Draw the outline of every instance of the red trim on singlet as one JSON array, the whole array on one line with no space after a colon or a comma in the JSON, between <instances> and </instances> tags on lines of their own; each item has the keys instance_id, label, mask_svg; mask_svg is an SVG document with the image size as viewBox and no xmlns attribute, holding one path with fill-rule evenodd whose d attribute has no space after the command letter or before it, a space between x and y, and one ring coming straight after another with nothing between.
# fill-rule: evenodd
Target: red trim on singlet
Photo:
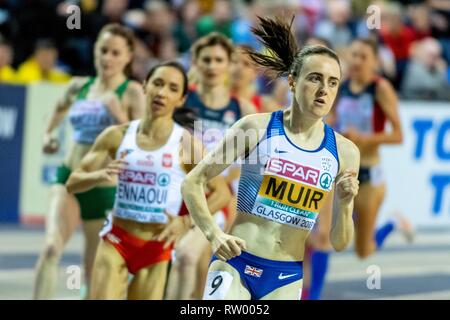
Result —
<instances>
[{"instance_id":1,"label":"red trim on singlet","mask_svg":"<svg viewBox=\"0 0 450 320\"><path fill-rule=\"evenodd\" d=\"M179 211L179 214L177 215L182 216L189 215L189 212L187 208L184 200L183 199L181 207Z\"/></svg>"},{"instance_id":2,"label":"red trim on singlet","mask_svg":"<svg viewBox=\"0 0 450 320\"><path fill-rule=\"evenodd\" d=\"M262 97L258 95L254 95L251 99L251 101L255 107L258 113L260 113L262 108Z\"/></svg>"},{"instance_id":3,"label":"red trim on singlet","mask_svg":"<svg viewBox=\"0 0 450 320\"><path fill-rule=\"evenodd\" d=\"M376 101L374 105L373 124L373 128L375 133L382 132L384 131L385 127L386 116L385 115L379 104Z\"/></svg>"},{"instance_id":4,"label":"red trim on singlet","mask_svg":"<svg viewBox=\"0 0 450 320\"><path fill-rule=\"evenodd\" d=\"M228 220L229 214L229 210L228 206L226 206L220 210L222 211L224 215L226 220Z\"/></svg>"},{"instance_id":5,"label":"red trim on singlet","mask_svg":"<svg viewBox=\"0 0 450 320\"><path fill-rule=\"evenodd\" d=\"M102 237L104 241L106 241L115 247L116 249L124 259L127 265L127 267L130 273L134 274L142 269L163 261L170 261L173 245L166 249L163 248L165 242L143 240L131 234L125 230L113 224L111 231L110 231Z\"/></svg>"},{"instance_id":6,"label":"red trim on singlet","mask_svg":"<svg viewBox=\"0 0 450 320\"><path fill-rule=\"evenodd\" d=\"M383 78L377 75L374 79L375 85L374 95L373 100L374 98L374 104L373 109L374 107L373 114L373 124L372 122L374 133L383 132L385 128L386 117L384 112L379 104L376 100L376 89L380 80Z\"/></svg>"}]
</instances>

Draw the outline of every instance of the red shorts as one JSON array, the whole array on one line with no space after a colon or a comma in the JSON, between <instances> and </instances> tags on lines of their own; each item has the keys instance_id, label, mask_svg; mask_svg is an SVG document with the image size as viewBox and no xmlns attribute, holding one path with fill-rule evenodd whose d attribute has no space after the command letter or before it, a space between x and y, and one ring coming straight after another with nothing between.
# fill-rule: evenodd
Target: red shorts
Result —
<instances>
[{"instance_id":1,"label":"red shorts","mask_svg":"<svg viewBox=\"0 0 450 320\"><path fill-rule=\"evenodd\" d=\"M165 242L151 241L143 240L129 233L123 229L113 224L112 229L101 238L114 246L124 259L127 265L127 267L130 273L134 274L143 268L145 268L162 261L170 261L171 259L172 246L166 249L163 248Z\"/></svg>"}]
</instances>

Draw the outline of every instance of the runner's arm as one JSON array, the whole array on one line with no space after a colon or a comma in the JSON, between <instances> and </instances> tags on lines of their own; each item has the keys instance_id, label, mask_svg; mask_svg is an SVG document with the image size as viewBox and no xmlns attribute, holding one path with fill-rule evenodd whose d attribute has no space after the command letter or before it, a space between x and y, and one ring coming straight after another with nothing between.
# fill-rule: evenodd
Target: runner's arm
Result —
<instances>
[{"instance_id":1,"label":"runner's arm","mask_svg":"<svg viewBox=\"0 0 450 320\"><path fill-rule=\"evenodd\" d=\"M206 183L208 193L207 202L208 210L213 213L214 213L225 207L231 199L231 193L223 176L219 175ZM187 172L190 172L201 160L206 155L206 151L201 141L197 139L186 130L183 139L183 160Z\"/></svg>"},{"instance_id":2,"label":"runner's arm","mask_svg":"<svg viewBox=\"0 0 450 320\"><path fill-rule=\"evenodd\" d=\"M251 135L250 139L244 139L244 143L234 143L239 140L239 135L248 130L257 128L256 119L258 115L253 115L242 118L231 127L227 132L224 138L212 152L208 153L205 157L186 177L182 184L182 191L183 197L194 221L211 243L213 251L217 254L220 259L226 260L241 253L239 248L245 248L245 242L237 237L226 235L220 229L214 221L208 209L204 186L208 181L217 176L233 163L239 157L244 155L247 151L256 146L258 138L257 135Z\"/></svg>"},{"instance_id":3,"label":"runner's arm","mask_svg":"<svg viewBox=\"0 0 450 320\"><path fill-rule=\"evenodd\" d=\"M332 226L330 232L330 237L331 243L336 251L341 251L345 249L353 238L354 228L352 216L353 215L354 199L357 194L359 185L357 178L359 169L360 157L359 149L351 141L340 136L337 140L340 165L340 171L336 179L334 189L334 210Z\"/></svg>"},{"instance_id":4,"label":"runner's arm","mask_svg":"<svg viewBox=\"0 0 450 320\"><path fill-rule=\"evenodd\" d=\"M78 193L87 191L97 186L102 183L111 182L115 181L115 177L124 163L124 161L120 159L108 162L109 159L114 159L116 151L119 146L123 136L122 130L120 130L118 126L113 126L104 130L97 138L94 144L88 153L83 158L79 168L72 172L66 184L68 192L73 193Z\"/></svg>"}]
</instances>

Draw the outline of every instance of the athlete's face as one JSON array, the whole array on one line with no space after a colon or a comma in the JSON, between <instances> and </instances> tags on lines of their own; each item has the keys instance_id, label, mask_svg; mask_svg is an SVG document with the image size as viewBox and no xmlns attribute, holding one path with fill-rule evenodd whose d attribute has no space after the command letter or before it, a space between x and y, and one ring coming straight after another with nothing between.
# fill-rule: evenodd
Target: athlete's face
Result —
<instances>
[{"instance_id":1,"label":"athlete's face","mask_svg":"<svg viewBox=\"0 0 450 320\"><path fill-rule=\"evenodd\" d=\"M183 95L184 77L178 69L168 66L163 66L156 69L152 76L150 77L145 85L147 113L155 117L167 116L168 115L172 116L175 108L180 107L184 104L185 98Z\"/></svg>"},{"instance_id":2,"label":"athlete's face","mask_svg":"<svg viewBox=\"0 0 450 320\"><path fill-rule=\"evenodd\" d=\"M332 58L325 55L313 55L306 58L297 80L295 82L291 74L289 77L289 82L294 91L294 97L300 107L302 112L310 115L315 118L320 118L326 116L332 107L337 94L341 76L341 72L338 62Z\"/></svg>"},{"instance_id":3,"label":"athlete's face","mask_svg":"<svg viewBox=\"0 0 450 320\"><path fill-rule=\"evenodd\" d=\"M370 73L374 72L376 68L377 60L375 54L373 50L369 45L364 43L360 41L355 41L350 45L349 58L349 71L351 77L363 77Z\"/></svg>"},{"instance_id":4,"label":"athlete's face","mask_svg":"<svg viewBox=\"0 0 450 320\"><path fill-rule=\"evenodd\" d=\"M195 62L195 64L199 73L199 79L200 83L208 86L212 86L223 85L228 74L229 74L230 64L230 60L227 51L222 46L218 45L213 46L205 47L201 49Z\"/></svg>"},{"instance_id":5,"label":"athlete's face","mask_svg":"<svg viewBox=\"0 0 450 320\"><path fill-rule=\"evenodd\" d=\"M124 72L125 68L132 58L132 54L127 44L126 38L106 32L104 32L97 41L95 47L95 65L97 72L100 76L110 77Z\"/></svg>"},{"instance_id":6,"label":"athlete's face","mask_svg":"<svg viewBox=\"0 0 450 320\"><path fill-rule=\"evenodd\" d=\"M255 67L250 59L247 54L246 54L241 50L237 50L233 61L231 65L231 72L233 84L235 86L247 86L251 84L255 81L257 76L257 72Z\"/></svg>"}]
</instances>

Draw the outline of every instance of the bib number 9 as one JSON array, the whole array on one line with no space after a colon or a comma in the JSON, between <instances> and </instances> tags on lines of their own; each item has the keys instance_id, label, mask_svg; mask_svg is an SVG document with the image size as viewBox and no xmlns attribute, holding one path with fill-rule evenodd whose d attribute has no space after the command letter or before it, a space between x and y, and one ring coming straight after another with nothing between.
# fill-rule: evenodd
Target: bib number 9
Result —
<instances>
[{"instance_id":1,"label":"bib number 9","mask_svg":"<svg viewBox=\"0 0 450 320\"><path fill-rule=\"evenodd\" d=\"M211 286L213 289L213 291L209 293L210 296L214 294L220 286L222 284L223 280L222 276L220 274L213 279Z\"/></svg>"},{"instance_id":2,"label":"bib number 9","mask_svg":"<svg viewBox=\"0 0 450 320\"><path fill-rule=\"evenodd\" d=\"M207 281L203 297L204 300L224 300L229 290L233 280L233 276L230 272L224 271L209 271L207 277Z\"/></svg>"}]
</instances>

